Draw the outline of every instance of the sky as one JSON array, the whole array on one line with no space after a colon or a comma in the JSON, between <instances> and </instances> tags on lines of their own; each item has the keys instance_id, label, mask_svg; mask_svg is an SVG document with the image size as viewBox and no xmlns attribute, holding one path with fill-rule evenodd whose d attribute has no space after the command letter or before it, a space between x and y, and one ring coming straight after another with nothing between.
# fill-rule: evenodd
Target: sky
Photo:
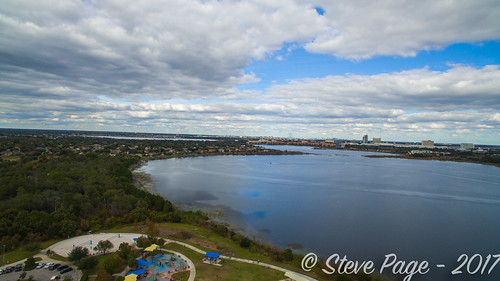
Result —
<instances>
[{"instance_id":1,"label":"sky","mask_svg":"<svg viewBox=\"0 0 500 281\"><path fill-rule=\"evenodd\" d=\"M365 0L253 0L198 0L4 0L0 6L0 128L58 129L287 137L361 139L364 134L387 141L418 141L430 139L442 143L500 144L500 2L496 0L422 0L418 1L390 0L373 1Z\"/></svg>"}]
</instances>

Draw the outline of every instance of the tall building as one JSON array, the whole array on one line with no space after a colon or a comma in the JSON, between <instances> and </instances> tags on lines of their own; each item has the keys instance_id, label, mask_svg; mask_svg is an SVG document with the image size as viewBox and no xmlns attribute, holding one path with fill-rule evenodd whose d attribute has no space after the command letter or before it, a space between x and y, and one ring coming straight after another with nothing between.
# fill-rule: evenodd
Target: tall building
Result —
<instances>
[{"instance_id":1,"label":"tall building","mask_svg":"<svg viewBox=\"0 0 500 281\"><path fill-rule=\"evenodd\" d=\"M364 135L362 139L362 143L368 143L368 135Z\"/></svg>"},{"instance_id":2,"label":"tall building","mask_svg":"<svg viewBox=\"0 0 500 281\"><path fill-rule=\"evenodd\" d=\"M434 141L430 140L423 140L422 142L422 146L434 146Z\"/></svg>"}]
</instances>

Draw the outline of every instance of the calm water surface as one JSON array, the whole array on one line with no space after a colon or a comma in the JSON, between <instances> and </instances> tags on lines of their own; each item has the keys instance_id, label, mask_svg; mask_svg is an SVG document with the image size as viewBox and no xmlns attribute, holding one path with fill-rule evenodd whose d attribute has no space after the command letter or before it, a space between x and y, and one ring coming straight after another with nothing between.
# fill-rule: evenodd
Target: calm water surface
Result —
<instances>
[{"instance_id":1,"label":"calm water surface","mask_svg":"<svg viewBox=\"0 0 500 281\"><path fill-rule=\"evenodd\" d=\"M213 206L224 211L229 222L259 239L284 247L293 244L301 244L305 252L312 251L324 257L337 253L357 261L372 260L379 269L386 254L394 253L402 260L427 260L432 265L429 274L411 280L500 280L500 263L490 276L450 275L451 271L458 265L457 260L461 254L500 254L500 169L492 166L466 163L380 158L368 158L361 156L377 153L334 150L316 150L306 147L273 147L277 148L317 153L316 155L234 156L216 156L149 161L141 170L152 175L158 192L177 204L186 203L199 206ZM435 264L446 264L444 269L436 268ZM401 276L390 275L396 280L402 280Z\"/></svg>"}]
</instances>

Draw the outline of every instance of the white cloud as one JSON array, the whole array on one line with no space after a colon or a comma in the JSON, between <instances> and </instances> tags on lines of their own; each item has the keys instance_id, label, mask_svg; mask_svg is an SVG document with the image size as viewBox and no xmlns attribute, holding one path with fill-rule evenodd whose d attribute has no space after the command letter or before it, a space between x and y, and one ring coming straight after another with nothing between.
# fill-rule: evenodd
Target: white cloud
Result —
<instances>
[{"instance_id":1,"label":"white cloud","mask_svg":"<svg viewBox=\"0 0 500 281\"><path fill-rule=\"evenodd\" d=\"M496 0L474 1L465 0L445 1L424 0L418 1L405 0L395 1L388 0L374 1L359 0L349 1L337 1L319 0L327 18L327 27L311 42L306 45L306 49L312 52L331 54L341 57L353 59L362 59L382 55L415 56L419 51L437 49L459 42L474 42L500 38L500 3Z\"/></svg>"},{"instance_id":2,"label":"white cloud","mask_svg":"<svg viewBox=\"0 0 500 281\"><path fill-rule=\"evenodd\" d=\"M296 104L307 105L313 104L333 108L370 105L368 106L385 109L446 111L475 110L500 110L500 71L498 66L488 66L479 69L467 66L458 65L444 72L432 71L425 69L418 69L387 74L367 75L340 75L314 79L294 80L285 85L277 85L270 88L267 93L268 97L292 102Z\"/></svg>"}]
</instances>

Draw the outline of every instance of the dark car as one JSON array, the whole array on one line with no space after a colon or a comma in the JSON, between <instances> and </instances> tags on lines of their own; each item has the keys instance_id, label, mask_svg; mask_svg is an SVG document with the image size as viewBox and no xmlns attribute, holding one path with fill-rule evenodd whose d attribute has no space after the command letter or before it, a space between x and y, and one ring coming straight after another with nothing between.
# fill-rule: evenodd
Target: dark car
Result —
<instances>
[{"instance_id":1,"label":"dark car","mask_svg":"<svg viewBox=\"0 0 500 281\"><path fill-rule=\"evenodd\" d=\"M64 269L68 268L68 265L62 265L57 269L60 271L64 270Z\"/></svg>"},{"instance_id":2,"label":"dark car","mask_svg":"<svg viewBox=\"0 0 500 281\"><path fill-rule=\"evenodd\" d=\"M69 267L65 268L59 272L61 273L59 274L63 274L69 272L73 270L73 268Z\"/></svg>"},{"instance_id":3,"label":"dark car","mask_svg":"<svg viewBox=\"0 0 500 281\"><path fill-rule=\"evenodd\" d=\"M17 264L15 268L15 271L21 271L22 269L22 264Z\"/></svg>"},{"instance_id":4,"label":"dark car","mask_svg":"<svg viewBox=\"0 0 500 281\"><path fill-rule=\"evenodd\" d=\"M14 268L10 266L8 266L7 268L6 266L5 273L9 273L14 271Z\"/></svg>"},{"instance_id":5,"label":"dark car","mask_svg":"<svg viewBox=\"0 0 500 281\"><path fill-rule=\"evenodd\" d=\"M58 268L62 265L60 264L54 264L50 266L49 269L49 270L53 270Z\"/></svg>"}]
</instances>

